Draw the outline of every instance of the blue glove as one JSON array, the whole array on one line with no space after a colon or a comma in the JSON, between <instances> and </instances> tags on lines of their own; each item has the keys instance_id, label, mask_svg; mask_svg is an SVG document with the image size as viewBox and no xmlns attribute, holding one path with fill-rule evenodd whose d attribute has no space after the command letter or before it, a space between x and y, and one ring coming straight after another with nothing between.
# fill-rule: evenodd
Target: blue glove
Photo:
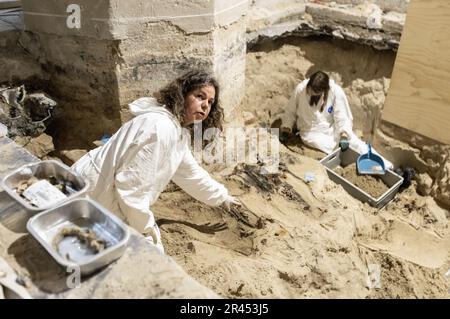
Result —
<instances>
[{"instance_id":1,"label":"blue glove","mask_svg":"<svg viewBox=\"0 0 450 319\"><path fill-rule=\"evenodd\" d=\"M291 129L284 127L280 129L280 132L279 139L281 143L285 143L288 139L290 137Z\"/></svg>"},{"instance_id":2,"label":"blue glove","mask_svg":"<svg viewBox=\"0 0 450 319\"><path fill-rule=\"evenodd\" d=\"M349 142L347 138L341 138L339 142L339 146L341 149L341 151L346 151L349 147Z\"/></svg>"}]
</instances>

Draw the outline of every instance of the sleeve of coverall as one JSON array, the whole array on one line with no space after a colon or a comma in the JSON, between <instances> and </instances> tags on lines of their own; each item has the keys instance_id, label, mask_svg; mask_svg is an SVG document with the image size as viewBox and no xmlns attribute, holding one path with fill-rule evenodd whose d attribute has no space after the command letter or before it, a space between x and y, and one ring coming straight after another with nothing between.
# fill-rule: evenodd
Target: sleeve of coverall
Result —
<instances>
[{"instance_id":1,"label":"sleeve of coverall","mask_svg":"<svg viewBox=\"0 0 450 319\"><path fill-rule=\"evenodd\" d=\"M278 117L282 122L282 127L286 127L292 129L296 121L297 117L297 110L298 98L297 100L299 89L301 85L301 84L294 89L292 94L287 104L284 109L282 114Z\"/></svg>"},{"instance_id":2,"label":"sleeve of coverall","mask_svg":"<svg viewBox=\"0 0 450 319\"><path fill-rule=\"evenodd\" d=\"M190 195L196 199L205 203L211 206L218 206L224 202L228 194L228 190L221 184L216 181L197 163L190 150L188 149L185 154L181 163L172 179L174 182Z\"/></svg>"},{"instance_id":3,"label":"sleeve of coverall","mask_svg":"<svg viewBox=\"0 0 450 319\"><path fill-rule=\"evenodd\" d=\"M151 212L150 207L154 202L159 191L155 188L154 181L158 174L158 163L160 162L161 150L161 142L157 141L157 135L153 134L142 146L137 143L132 143L127 151L127 155L120 166L117 169L115 177L115 189L118 195L117 197L119 206L126 218L128 223L134 228L142 233L147 229L155 224L153 213Z\"/></svg>"},{"instance_id":4,"label":"sleeve of coverall","mask_svg":"<svg viewBox=\"0 0 450 319\"><path fill-rule=\"evenodd\" d=\"M340 135L342 132L346 132L349 136L352 132L353 118L351 112L348 101L344 92L340 86L336 86L334 92L335 96L334 107L334 115L335 127L337 131Z\"/></svg>"}]
</instances>

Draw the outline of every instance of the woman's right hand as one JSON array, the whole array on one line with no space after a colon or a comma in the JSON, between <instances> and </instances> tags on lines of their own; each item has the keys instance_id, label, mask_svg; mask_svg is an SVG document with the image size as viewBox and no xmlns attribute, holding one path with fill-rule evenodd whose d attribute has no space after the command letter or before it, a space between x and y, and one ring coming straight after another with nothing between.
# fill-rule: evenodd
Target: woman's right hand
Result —
<instances>
[{"instance_id":1,"label":"woman's right hand","mask_svg":"<svg viewBox=\"0 0 450 319\"><path fill-rule=\"evenodd\" d=\"M233 204L239 206L241 206L242 205L238 199L228 194L225 200L222 204L223 207L228 211L232 210L231 209L231 205Z\"/></svg>"}]
</instances>

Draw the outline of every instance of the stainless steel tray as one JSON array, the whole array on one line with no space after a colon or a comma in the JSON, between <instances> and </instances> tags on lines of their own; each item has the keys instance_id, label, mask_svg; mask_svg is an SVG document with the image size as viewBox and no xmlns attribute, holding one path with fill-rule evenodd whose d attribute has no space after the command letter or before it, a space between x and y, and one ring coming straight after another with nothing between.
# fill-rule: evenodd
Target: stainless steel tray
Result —
<instances>
[{"instance_id":1,"label":"stainless steel tray","mask_svg":"<svg viewBox=\"0 0 450 319\"><path fill-rule=\"evenodd\" d=\"M78 197L86 192L89 186L88 182L84 180L75 173L67 166L57 161L52 160L48 160L24 165L5 176L1 181L1 186L7 193L28 210L34 212L39 212L54 207L72 199ZM39 178L43 178L51 176L51 175L60 177L73 183L77 187L78 191L66 197L66 198L55 204L49 205L45 207L36 207L32 205L25 199L20 196L15 190L15 186L21 181L26 180L33 176Z\"/></svg>"},{"instance_id":2,"label":"stainless steel tray","mask_svg":"<svg viewBox=\"0 0 450 319\"><path fill-rule=\"evenodd\" d=\"M321 160L320 163L324 165L330 179L339 184L351 195L360 201L369 203L372 207L381 208L394 198L400 187L403 182L403 178L391 170L386 170L385 174L379 176L389 188L386 192L376 199L335 172L334 169L339 166L345 167L346 166L356 162L357 159L360 154L351 148L342 153L338 147L338 149Z\"/></svg>"},{"instance_id":3,"label":"stainless steel tray","mask_svg":"<svg viewBox=\"0 0 450 319\"><path fill-rule=\"evenodd\" d=\"M79 198L81 199L74 199L58 207L43 212L36 215L29 220L27 224L27 229L36 239L61 266L66 267L77 265L80 269L81 275L87 275L119 258L123 253L129 238L129 229L120 219L91 199ZM63 228L73 226L92 230L98 237L106 242L105 249L95 254L85 246L80 245L79 241L72 240L58 246L63 252L59 251L55 246L54 239ZM69 260L65 257L68 252L70 256Z\"/></svg>"}]
</instances>

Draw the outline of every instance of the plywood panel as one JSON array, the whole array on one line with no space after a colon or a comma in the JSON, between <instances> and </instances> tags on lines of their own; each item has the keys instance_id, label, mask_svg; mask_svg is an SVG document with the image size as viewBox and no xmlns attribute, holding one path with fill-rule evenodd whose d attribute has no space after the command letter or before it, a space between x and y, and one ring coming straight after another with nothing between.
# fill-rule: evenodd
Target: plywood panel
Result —
<instances>
[{"instance_id":1,"label":"plywood panel","mask_svg":"<svg viewBox=\"0 0 450 319\"><path fill-rule=\"evenodd\" d=\"M450 144L450 0L412 0L409 5L405 25L400 43L399 49L392 76L391 85L387 96L382 119L447 144Z\"/></svg>"}]
</instances>

